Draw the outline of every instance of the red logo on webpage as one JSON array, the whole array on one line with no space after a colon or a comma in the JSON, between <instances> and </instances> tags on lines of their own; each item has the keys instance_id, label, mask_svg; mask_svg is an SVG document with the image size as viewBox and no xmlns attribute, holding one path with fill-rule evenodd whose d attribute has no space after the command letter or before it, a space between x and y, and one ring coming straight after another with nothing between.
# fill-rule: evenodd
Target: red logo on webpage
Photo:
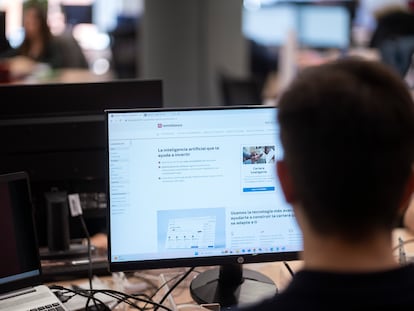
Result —
<instances>
[{"instance_id":1,"label":"red logo on webpage","mask_svg":"<svg viewBox=\"0 0 414 311\"><path fill-rule=\"evenodd\" d=\"M158 123L157 126L158 128L162 128L163 127L162 123Z\"/></svg>"}]
</instances>

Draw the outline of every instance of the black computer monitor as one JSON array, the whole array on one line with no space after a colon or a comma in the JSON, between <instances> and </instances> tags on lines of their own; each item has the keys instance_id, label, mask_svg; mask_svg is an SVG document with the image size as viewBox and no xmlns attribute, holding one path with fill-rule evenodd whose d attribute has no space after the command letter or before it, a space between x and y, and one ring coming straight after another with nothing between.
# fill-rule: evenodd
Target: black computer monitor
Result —
<instances>
[{"instance_id":1,"label":"black computer monitor","mask_svg":"<svg viewBox=\"0 0 414 311\"><path fill-rule=\"evenodd\" d=\"M283 152L279 137L279 127L276 121L277 108L263 105L127 110L108 110L106 114L108 160L109 229L109 266L111 271L125 271L156 268L212 266L218 265L218 269L208 269L193 279L190 288L192 296L198 303L219 303L222 307L247 304L276 294L276 286L268 277L248 269L242 269L243 263L252 263L298 259L302 248L302 235L294 217L293 211L284 198L276 173L276 161L282 157Z\"/></svg>"},{"instance_id":2,"label":"black computer monitor","mask_svg":"<svg viewBox=\"0 0 414 311\"><path fill-rule=\"evenodd\" d=\"M83 23L92 24L93 22L93 5L70 5L64 4L66 5L61 5L63 13L64 13L66 19L66 23L70 25L75 25Z\"/></svg>"},{"instance_id":3,"label":"black computer monitor","mask_svg":"<svg viewBox=\"0 0 414 311\"><path fill-rule=\"evenodd\" d=\"M163 107L162 80L144 80L132 79L89 83L67 83L24 85L4 84L0 86L0 94L2 101L0 108L0 139L2 143L0 150L0 173L26 171L30 177L40 247L47 246L47 204L45 194L55 189L69 193L80 193L85 200L84 216L91 234L106 228L106 188L105 179L106 157L105 120L104 109L112 108ZM71 238L81 238L86 237L78 220L70 219Z\"/></svg>"}]
</instances>

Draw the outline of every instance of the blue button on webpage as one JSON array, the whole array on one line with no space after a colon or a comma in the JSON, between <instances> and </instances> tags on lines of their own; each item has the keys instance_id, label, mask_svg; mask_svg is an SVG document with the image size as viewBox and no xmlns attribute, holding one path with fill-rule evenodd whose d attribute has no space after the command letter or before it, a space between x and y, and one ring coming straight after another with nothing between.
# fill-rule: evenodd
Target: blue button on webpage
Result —
<instances>
[{"instance_id":1,"label":"blue button on webpage","mask_svg":"<svg viewBox=\"0 0 414 311\"><path fill-rule=\"evenodd\" d=\"M275 187L252 187L248 188L243 188L243 192L257 192L270 191L274 191L275 189Z\"/></svg>"}]
</instances>

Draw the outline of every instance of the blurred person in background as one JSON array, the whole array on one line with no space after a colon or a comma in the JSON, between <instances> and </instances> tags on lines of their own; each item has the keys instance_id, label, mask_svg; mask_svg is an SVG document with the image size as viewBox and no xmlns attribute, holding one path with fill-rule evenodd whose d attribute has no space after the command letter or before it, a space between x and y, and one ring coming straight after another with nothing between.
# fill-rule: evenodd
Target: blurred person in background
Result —
<instances>
[{"instance_id":1,"label":"blurred person in background","mask_svg":"<svg viewBox=\"0 0 414 311\"><path fill-rule=\"evenodd\" d=\"M18 46L0 54L0 60L7 64L12 77L17 79L32 75L47 75L51 73L56 69L69 68L76 68L89 69L87 60L79 44L71 34L53 35L48 24L47 17L47 8L43 5L35 1L25 3L23 10L24 41Z\"/></svg>"},{"instance_id":2,"label":"blurred person in background","mask_svg":"<svg viewBox=\"0 0 414 311\"><path fill-rule=\"evenodd\" d=\"M45 7L35 2L32 2L24 6L23 15L24 41L17 48L13 48L1 54L1 58L13 58L20 57L19 60L28 66L32 63L44 63L53 68L58 68L63 66L63 58L56 41L50 30L47 21L47 13Z\"/></svg>"}]
</instances>

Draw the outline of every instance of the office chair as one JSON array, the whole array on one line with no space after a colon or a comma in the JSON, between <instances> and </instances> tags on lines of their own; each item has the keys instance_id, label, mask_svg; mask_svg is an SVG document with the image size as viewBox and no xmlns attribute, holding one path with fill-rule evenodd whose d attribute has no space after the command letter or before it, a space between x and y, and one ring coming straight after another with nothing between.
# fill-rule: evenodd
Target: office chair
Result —
<instances>
[{"instance_id":1,"label":"office chair","mask_svg":"<svg viewBox=\"0 0 414 311\"><path fill-rule=\"evenodd\" d=\"M225 106L240 105L255 105L262 104L262 99L260 83L257 79L253 78L237 78L221 75L220 80L220 86L223 103Z\"/></svg>"}]
</instances>

